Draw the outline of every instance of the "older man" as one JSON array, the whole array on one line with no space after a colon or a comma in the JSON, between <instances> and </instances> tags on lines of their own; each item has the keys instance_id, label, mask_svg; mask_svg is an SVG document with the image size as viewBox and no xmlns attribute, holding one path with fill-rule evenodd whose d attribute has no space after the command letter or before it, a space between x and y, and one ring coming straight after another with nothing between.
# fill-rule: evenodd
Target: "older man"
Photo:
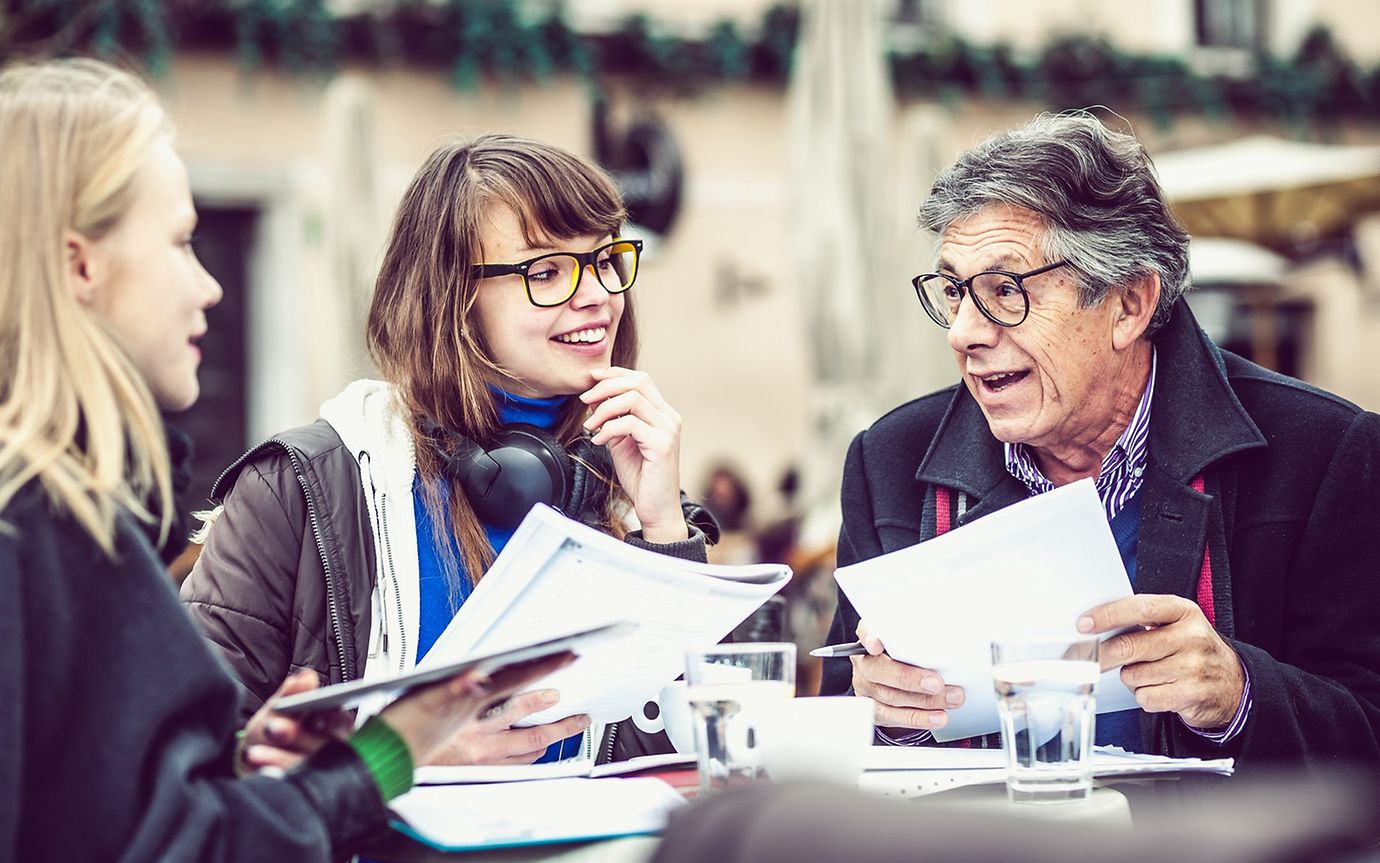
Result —
<instances>
[{"instance_id":1,"label":"older man","mask_svg":"<svg viewBox=\"0 0 1380 863\"><path fill-rule=\"evenodd\" d=\"M963 383L894 409L854 440L845 466L839 564L846 565L908 546L1065 483L1092 476L1137 595L1087 611L1076 624L1089 634L1137 627L1104 643L1104 666L1117 667L1143 710L1099 718L1099 738L1135 749L1177 755L1234 755L1244 764L1380 759L1380 416L1219 349L1200 330L1185 303L1188 236L1169 213L1143 146L1086 115L1044 116L975 147L939 176L919 215L922 226L939 234L937 270L914 279L918 298L931 318L947 331ZM826 662L823 691L873 696L884 740L923 743L965 696L933 671L891 660L842 594L830 640L862 636L870 655ZM942 608L916 612L917 627Z\"/></svg>"}]
</instances>

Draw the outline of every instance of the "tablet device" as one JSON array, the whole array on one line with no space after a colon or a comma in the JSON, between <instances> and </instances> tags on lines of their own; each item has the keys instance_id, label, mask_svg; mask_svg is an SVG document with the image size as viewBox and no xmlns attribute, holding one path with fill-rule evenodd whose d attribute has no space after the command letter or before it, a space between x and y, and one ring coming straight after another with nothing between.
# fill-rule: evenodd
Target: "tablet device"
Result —
<instances>
[{"instance_id":1,"label":"tablet device","mask_svg":"<svg viewBox=\"0 0 1380 863\"><path fill-rule=\"evenodd\" d=\"M415 671L390 678L368 681L360 680L350 681L284 697L272 703L272 709L286 713L320 711L352 707L368 696L379 693L396 697L410 690L445 680L458 674L475 670L489 674L505 667L568 652L579 654L582 648L597 642L626 635L637 627L634 622L620 621L498 652L469 657L452 663Z\"/></svg>"}]
</instances>

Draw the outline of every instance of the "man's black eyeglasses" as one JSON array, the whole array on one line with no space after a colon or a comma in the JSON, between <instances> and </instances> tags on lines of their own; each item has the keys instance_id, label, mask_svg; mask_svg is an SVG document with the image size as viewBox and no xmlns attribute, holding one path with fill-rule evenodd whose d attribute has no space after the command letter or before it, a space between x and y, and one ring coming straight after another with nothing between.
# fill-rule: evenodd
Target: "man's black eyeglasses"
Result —
<instances>
[{"instance_id":1,"label":"man's black eyeglasses","mask_svg":"<svg viewBox=\"0 0 1380 863\"><path fill-rule=\"evenodd\" d=\"M926 273L915 277L912 282L918 298L930 318L946 329L952 326L957 317L964 295L970 295L978 309L987 319L1003 327L1019 326L1029 314L1030 301L1023 283L1025 279L1068 265L1068 261L1062 260L1024 273L1015 273L1002 270L990 270L978 273L966 280L944 273Z\"/></svg>"},{"instance_id":2,"label":"man's black eyeglasses","mask_svg":"<svg viewBox=\"0 0 1380 863\"><path fill-rule=\"evenodd\" d=\"M636 277L643 241L635 239L616 239L594 250L582 253L568 252L547 253L516 264L495 264L483 263L473 265L473 276L478 279L517 274L521 275L529 301L535 306L544 308L564 305L575 293L585 267L591 268L599 283L611 294L622 293L631 287Z\"/></svg>"}]
</instances>

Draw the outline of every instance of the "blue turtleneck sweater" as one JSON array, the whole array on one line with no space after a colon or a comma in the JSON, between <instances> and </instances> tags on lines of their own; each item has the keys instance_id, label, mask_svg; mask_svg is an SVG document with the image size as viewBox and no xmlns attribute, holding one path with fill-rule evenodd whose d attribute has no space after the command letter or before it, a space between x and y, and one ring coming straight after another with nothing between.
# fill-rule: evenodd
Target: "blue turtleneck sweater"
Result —
<instances>
[{"instance_id":1,"label":"blue turtleneck sweater","mask_svg":"<svg viewBox=\"0 0 1380 863\"><path fill-rule=\"evenodd\" d=\"M420 605L417 662L423 658L449 624L472 590L472 581L461 567L457 593L453 602L448 593L430 511L424 498L422 481L419 475L414 481L413 492L418 548ZM495 395L499 398L501 422L506 425L524 423L548 430L554 427L569 396L546 399L531 399L496 390ZM552 744L537 763L543 763L579 755L580 734L565 740ZM486 533L495 553L501 552L515 530L484 525ZM448 542L455 558L459 561L459 548L448 532L442 541Z\"/></svg>"}]
</instances>

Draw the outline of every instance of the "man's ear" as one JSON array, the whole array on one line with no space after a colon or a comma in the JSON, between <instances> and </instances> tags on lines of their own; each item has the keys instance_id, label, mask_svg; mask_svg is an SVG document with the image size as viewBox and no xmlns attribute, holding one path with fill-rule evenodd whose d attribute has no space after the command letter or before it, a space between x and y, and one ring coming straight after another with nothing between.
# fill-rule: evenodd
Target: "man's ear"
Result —
<instances>
[{"instance_id":1,"label":"man's ear","mask_svg":"<svg viewBox=\"0 0 1380 863\"><path fill-rule=\"evenodd\" d=\"M70 290L78 303L88 306L94 304L97 291L97 266L94 260L94 248L92 243L86 238L74 231L69 230L64 233L64 274Z\"/></svg>"},{"instance_id":2,"label":"man's ear","mask_svg":"<svg viewBox=\"0 0 1380 863\"><path fill-rule=\"evenodd\" d=\"M1118 350L1127 349L1143 336L1158 305L1161 289L1160 279L1157 273L1151 272L1111 292L1109 299L1114 303L1113 314L1113 347Z\"/></svg>"}]
</instances>

